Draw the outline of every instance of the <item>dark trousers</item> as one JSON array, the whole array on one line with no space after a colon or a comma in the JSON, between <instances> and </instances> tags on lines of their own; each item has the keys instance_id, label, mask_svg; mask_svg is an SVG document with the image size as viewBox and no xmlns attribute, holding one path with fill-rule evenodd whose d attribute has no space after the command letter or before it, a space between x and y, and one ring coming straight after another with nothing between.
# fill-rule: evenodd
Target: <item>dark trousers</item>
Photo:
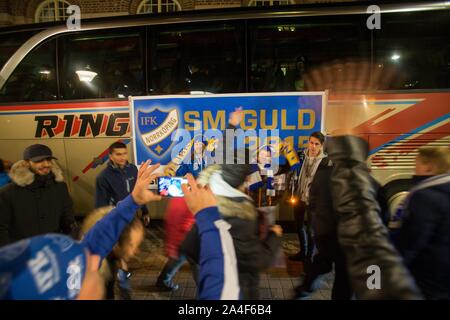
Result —
<instances>
[{"instance_id":1,"label":"dark trousers","mask_svg":"<svg viewBox=\"0 0 450 320\"><path fill-rule=\"evenodd\" d=\"M306 290L311 291L311 287L314 281L321 275L330 272L334 263L335 277L332 290L332 300L350 300L352 296L352 292L344 255L338 244L337 239L325 238L318 238L316 238L316 242L318 253L314 256L311 264L307 267L304 281L302 287Z\"/></svg>"},{"instance_id":2,"label":"dark trousers","mask_svg":"<svg viewBox=\"0 0 450 320\"><path fill-rule=\"evenodd\" d=\"M307 208L304 202L300 201L298 205L294 207L294 217L300 245L300 254L311 260L314 244L311 233L310 222L305 222L307 214Z\"/></svg>"}]
</instances>

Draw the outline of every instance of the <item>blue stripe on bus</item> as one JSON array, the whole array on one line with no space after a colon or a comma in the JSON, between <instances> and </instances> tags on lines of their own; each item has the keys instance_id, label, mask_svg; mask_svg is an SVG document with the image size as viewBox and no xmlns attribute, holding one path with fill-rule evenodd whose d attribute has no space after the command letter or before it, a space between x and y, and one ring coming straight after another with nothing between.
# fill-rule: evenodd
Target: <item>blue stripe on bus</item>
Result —
<instances>
[{"instance_id":1,"label":"blue stripe on bus","mask_svg":"<svg viewBox=\"0 0 450 320\"><path fill-rule=\"evenodd\" d=\"M0 115L16 115L37 114L56 114L73 113L77 113L92 112L99 113L107 111L129 111L129 108L110 108L108 109L92 109L72 110L66 110L62 111L57 109L52 111L43 111L15 112L4 112L4 113L0 111Z\"/></svg>"},{"instance_id":2,"label":"blue stripe on bus","mask_svg":"<svg viewBox=\"0 0 450 320\"><path fill-rule=\"evenodd\" d=\"M420 100L415 100L395 101L366 101L367 104L384 105L398 105L411 104L415 104L422 101L422 99L418 99ZM341 104L345 102L340 101L330 101L327 103L332 104ZM355 100L354 103L364 103L360 100ZM348 102L352 102L354 101L350 101Z\"/></svg>"},{"instance_id":3,"label":"blue stripe on bus","mask_svg":"<svg viewBox=\"0 0 450 320\"><path fill-rule=\"evenodd\" d=\"M436 119L417 128L408 133L400 135L399 137L388 142L374 149L369 152L369 155L371 155L386 147L395 143L399 141L417 133L440 122L444 121L450 118L450 113L447 114L442 116Z\"/></svg>"}]
</instances>

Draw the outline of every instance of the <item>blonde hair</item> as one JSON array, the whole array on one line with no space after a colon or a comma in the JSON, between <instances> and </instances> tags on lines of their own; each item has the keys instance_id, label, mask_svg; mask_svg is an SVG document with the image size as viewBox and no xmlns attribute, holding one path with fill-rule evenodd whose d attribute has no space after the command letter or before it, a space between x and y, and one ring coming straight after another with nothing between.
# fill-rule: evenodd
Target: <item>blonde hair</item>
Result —
<instances>
[{"instance_id":1,"label":"blonde hair","mask_svg":"<svg viewBox=\"0 0 450 320\"><path fill-rule=\"evenodd\" d=\"M433 165L437 174L442 174L450 172L450 149L447 147L423 147L419 148L418 159L425 164L429 164Z\"/></svg>"},{"instance_id":2,"label":"blonde hair","mask_svg":"<svg viewBox=\"0 0 450 320\"><path fill-rule=\"evenodd\" d=\"M110 212L114 207L112 206L106 206L98 208L97 208L91 211L86 217L83 221L83 222L82 226L80 230L80 234L81 238L100 220Z\"/></svg>"},{"instance_id":3,"label":"blonde hair","mask_svg":"<svg viewBox=\"0 0 450 320\"><path fill-rule=\"evenodd\" d=\"M105 206L92 210L86 217L83 222L82 226L80 230L80 237L83 238L86 233L98 222L108 214L109 214L114 207L112 206ZM120 256L116 257L120 259L122 254L124 245L129 241L130 237L131 231L137 229L144 230L144 227L141 221L136 217L124 228L121 234L117 243L114 248L114 252ZM105 279L110 279L112 275L108 267L105 259L104 259L100 268L100 272Z\"/></svg>"}]
</instances>

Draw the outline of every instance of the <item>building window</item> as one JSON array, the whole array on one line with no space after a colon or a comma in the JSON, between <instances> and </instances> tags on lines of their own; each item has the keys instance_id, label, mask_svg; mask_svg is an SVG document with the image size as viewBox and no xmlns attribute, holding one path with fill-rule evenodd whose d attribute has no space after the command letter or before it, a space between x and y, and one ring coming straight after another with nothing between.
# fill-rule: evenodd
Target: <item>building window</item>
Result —
<instances>
[{"instance_id":1,"label":"building window","mask_svg":"<svg viewBox=\"0 0 450 320\"><path fill-rule=\"evenodd\" d=\"M285 5L294 4L296 3L292 0L252 0L249 2L249 6L259 6L257 7L266 6L274 6Z\"/></svg>"},{"instance_id":2,"label":"building window","mask_svg":"<svg viewBox=\"0 0 450 320\"><path fill-rule=\"evenodd\" d=\"M155 13L181 11L181 7L179 3L175 0L144 0L146 1L142 1L138 7L137 13L140 14L151 13Z\"/></svg>"},{"instance_id":3,"label":"building window","mask_svg":"<svg viewBox=\"0 0 450 320\"><path fill-rule=\"evenodd\" d=\"M62 20L66 20L69 16L69 15L66 11L70 5L67 1L57 0L48 0L41 3L36 10L35 19L36 22L49 22Z\"/></svg>"}]
</instances>

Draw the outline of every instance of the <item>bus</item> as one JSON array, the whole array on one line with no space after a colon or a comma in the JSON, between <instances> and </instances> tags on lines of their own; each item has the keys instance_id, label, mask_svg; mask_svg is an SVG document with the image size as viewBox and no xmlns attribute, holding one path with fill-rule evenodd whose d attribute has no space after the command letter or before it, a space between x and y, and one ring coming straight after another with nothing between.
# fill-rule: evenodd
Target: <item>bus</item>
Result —
<instances>
[{"instance_id":1,"label":"bus","mask_svg":"<svg viewBox=\"0 0 450 320\"><path fill-rule=\"evenodd\" d=\"M65 173L77 215L86 214L94 205L95 178L104 167L108 157L107 147L113 142L120 141L130 145L129 96L186 94L194 92L225 93L316 91L328 90L329 96L325 119L325 132L332 133L346 123L369 142L370 150L369 166L374 176L386 189L391 211L408 191L417 149L422 146L448 146L450 141L450 7L449 1L422 1L409 4L386 2L380 5L379 28L371 26L368 20L372 14L365 2L354 3L241 8L102 18L81 21L81 30L68 29L65 22L0 28L0 157L14 161L21 159L23 149L31 143L43 143L51 147ZM161 218L162 210L158 207L152 211L152 218ZM293 220L290 215L280 210L279 220ZM304 147L304 139L295 148Z\"/></svg>"}]
</instances>

